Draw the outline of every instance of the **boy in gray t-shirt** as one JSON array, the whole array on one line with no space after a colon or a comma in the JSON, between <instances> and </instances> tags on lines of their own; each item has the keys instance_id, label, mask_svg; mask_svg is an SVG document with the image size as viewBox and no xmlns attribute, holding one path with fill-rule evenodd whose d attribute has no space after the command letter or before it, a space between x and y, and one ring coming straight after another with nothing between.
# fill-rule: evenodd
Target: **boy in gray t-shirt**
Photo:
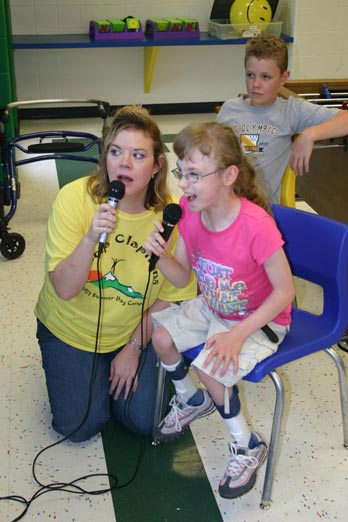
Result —
<instances>
[{"instance_id":1,"label":"boy in gray t-shirt","mask_svg":"<svg viewBox=\"0 0 348 522\"><path fill-rule=\"evenodd\" d=\"M232 126L239 137L245 152L258 173L271 202L279 203L282 176L289 162L297 176L309 171L309 162L315 141L348 135L348 111L319 106L299 98L291 97L285 99L278 96L278 90L289 78L287 45L280 37L272 35L261 35L249 40L246 45L245 66L247 95L237 98L228 100L223 104L216 120ZM295 141L291 140L296 133L298 135Z\"/></svg>"}]
</instances>

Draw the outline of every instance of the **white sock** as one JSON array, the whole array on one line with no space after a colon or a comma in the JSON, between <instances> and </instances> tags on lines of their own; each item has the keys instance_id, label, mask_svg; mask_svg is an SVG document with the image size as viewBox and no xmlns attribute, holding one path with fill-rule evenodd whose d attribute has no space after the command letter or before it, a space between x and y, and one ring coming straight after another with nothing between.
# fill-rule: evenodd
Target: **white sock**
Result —
<instances>
[{"instance_id":1,"label":"white sock","mask_svg":"<svg viewBox=\"0 0 348 522\"><path fill-rule=\"evenodd\" d=\"M251 435L251 431L241 410L238 415L234 417L230 418L223 418L232 436L237 444L248 447L249 442Z\"/></svg>"},{"instance_id":2,"label":"white sock","mask_svg":"<svg viewBox=\"0 0 348 522\"><path fill-rule=\"evenodd\" d=\"M183 379L177 380L172 380L176 393L182 400L186 402L197 392L198 388L194 382L192 378L188 372ZM164 369L168 372L173 372L181 362L172 365L166 365L161 363Z\"/></svg>"},{"instance_id":3,"label":"white sock","mask_svg":"<svg viewBox=\"0 0 348 522\"><path fill-rule=\"evenodd\" d=\"M189 373L184 377L186 378L179 380L176 381L172 381L174 385L177 395L184 401L187 403L192 396L197 392L198 388L191 377Z\"/></svg>"},{"instance_id":4,"label":"white sock","mask_svg":"<svg viewBox=\"0 0 348 522\"><path fill-rule=\"evenodd\" d=\"M181 363L182 359L180 359L180 361L172 365L167 365L162 362L161 360L161 363L162 367L168 372L175 371L179 364Z\"/></svg>"}]
</instances>

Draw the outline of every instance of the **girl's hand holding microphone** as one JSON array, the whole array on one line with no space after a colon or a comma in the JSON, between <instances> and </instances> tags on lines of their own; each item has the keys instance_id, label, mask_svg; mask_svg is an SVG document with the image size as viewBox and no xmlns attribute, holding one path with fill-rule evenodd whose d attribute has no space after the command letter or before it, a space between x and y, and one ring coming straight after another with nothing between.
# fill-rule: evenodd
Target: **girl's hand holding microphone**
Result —
<instances>
[{"instance_id":1,"label":"girl's hand holding microphone","mask_svg":"<svg viewBox=\"0 0 348 522\"><path fill-rule=\"evenodd\" d=\"M154 223L156 230L151 233L145 243L144 247L146 251L149 255L153 254L159 258L164 254L167 248L167 242L163 238L161 234L164 230L162 225L159 221L155 221Z\"/></svg>"}]
</instances>

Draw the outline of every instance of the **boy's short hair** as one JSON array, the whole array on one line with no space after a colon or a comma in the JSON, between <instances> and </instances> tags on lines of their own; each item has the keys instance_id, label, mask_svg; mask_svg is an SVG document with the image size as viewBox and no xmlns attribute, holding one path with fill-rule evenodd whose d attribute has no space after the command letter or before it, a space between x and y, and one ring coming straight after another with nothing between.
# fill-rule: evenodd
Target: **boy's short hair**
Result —
<instances>
[{"instance_id":1,"label":"boy's short hair","mask_svg":"<svg viewBox=\"0 0 348 522\"><path fill-rule=\"evenodd\" d=\"M245 55L244 64L246 65L247 60L251 57L255 57L258 59L273 59L279 68L282 75L287 70L288 66L288 52L286 43L283 39L275 35L260 35L250 39L247 43L245 49Z\"/></svg>"}]
</instances>

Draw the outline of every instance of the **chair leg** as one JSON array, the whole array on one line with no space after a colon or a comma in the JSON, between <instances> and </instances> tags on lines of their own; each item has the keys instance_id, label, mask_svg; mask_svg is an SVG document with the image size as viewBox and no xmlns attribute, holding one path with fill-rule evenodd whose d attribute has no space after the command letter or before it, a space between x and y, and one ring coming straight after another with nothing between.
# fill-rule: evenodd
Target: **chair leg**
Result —
<instances>
[{"instance_id":1,"label":"chair leg","mask_svg":"<svg viewBox=\"0 0 348 522\"><path fill-rule=\"evenodd\" d=\"M270 441L266 468L261 502L260 507L265 510L270 509L271 505L271 496L274 478L275 466L277 457L280 438L280 433L283 416L285 399L284 394L284 387L281 379L275 370L269 373L269 374L274 384L276 392L276 396L272 427L271 437Z\"/></svg>"},{"instance_id":2,"label":"chair leg","mask_svg":"<svg viewBox=\"0 0 348 522\"><path fill-rule=\"evenodd\" d=\"M347 374L344 362L341 356L332 348L325 349L326 353L330 356L335 363L338 371L339 380L339 384L341 404L342 416L344 447L348 449L348 413L347 415L348 407L348 393Z\"/></svg>"},{"instance_id":3,"label":"chair leg","mask_svg":"<svg viewBox=\"0 0 348 522\"><path fill-rule=\"evenodd\" d=\"M155 437L155 430L159 423L160 422L163 408L163 404L165 384L165 378L166 372L162 365L159 362L158 369L158 378L157 385L156 398L154 412L153 435L154 439L153 440L152 445L158 445L158 442Z\"/></svg>"}]
</instances>

